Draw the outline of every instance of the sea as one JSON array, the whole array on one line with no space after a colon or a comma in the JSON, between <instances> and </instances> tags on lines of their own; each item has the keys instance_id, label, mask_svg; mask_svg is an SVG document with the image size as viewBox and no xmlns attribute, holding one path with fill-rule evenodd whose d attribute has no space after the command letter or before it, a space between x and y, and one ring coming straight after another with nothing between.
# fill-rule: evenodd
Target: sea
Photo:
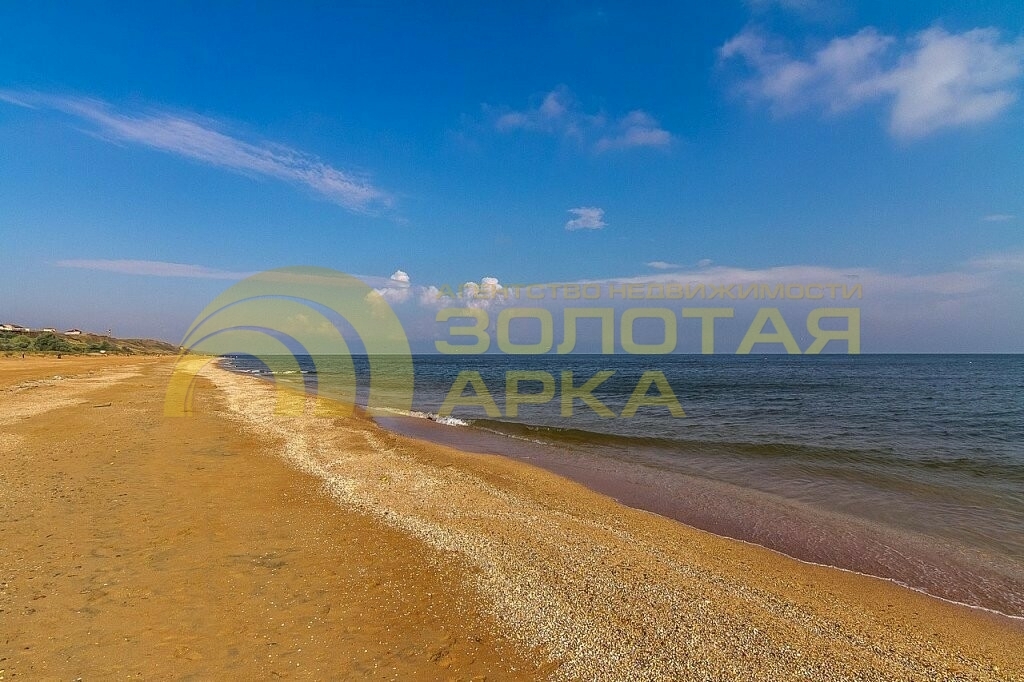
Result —
<instances>
[{"instance_id":1,"label":"sea","mask_svg":"<svg viewBox=\"0 0 1024 682\"><path fill-rule=\"evenodd\" d=\"M474 452L504 455L553 471L622 502L724 536L760 545L801 560L885 578L945 600L1024 619L1024 355L873 355L415 355L412 410L378 413L375 420L392 431ZM267 359L235 355L221 360L229 369L318 390L344 363L333 356L299 357L299 372ZM673 415L667 405L641 404L632 417L620 416L646 372L662 375L683 412ZM590 392L606 409L603 416L579 399L571 401L571 415L562 401L563 372L571 372L574 388L603 371L608 377ZM517 391L544 395L519 404L516 417L509 417L505 398L508 373L532 372ZM482 384L494 402L491 412L451 393L457 378L474 371L480 379L458 394L476 396ZM365 404L371 374L367 357L355 356L357 400ZM652 384L643 395L660 396L665 390Z\"/></svg>"}]
</instances>

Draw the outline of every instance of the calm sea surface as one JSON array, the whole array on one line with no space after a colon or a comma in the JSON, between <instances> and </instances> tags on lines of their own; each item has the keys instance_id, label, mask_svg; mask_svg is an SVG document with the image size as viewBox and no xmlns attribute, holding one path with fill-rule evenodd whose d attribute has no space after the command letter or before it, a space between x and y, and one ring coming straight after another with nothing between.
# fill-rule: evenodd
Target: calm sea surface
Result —
<instances>
[{"instance_id":1,"label":"calm sea surface","mask_svg":"<svg viewBox=\"0 0 1024 682\"><path fill-rule=\"evenodd\" d=\"M721 534L761 544L796 557L892 579L940 597L1024 617L1024 356L973 355L677 356L453 356L415 356L414 417L378 418L383 425L399 432L471 450L524 459L584 483L627 503ZM460 371L477 371L504 416L506 371L532 370L551 374L556 394L549 403L520 405L518 417L488 417L480 406L455 407L452 420L433 421ZM606 369L616 372L592 393L618 415L646 370L662 371L687 416L673 418L664 407L644 406L631 418L604 418L577 399L571 416L562 416L561 372L572 371L575 385ZM305 374L273 377L315 389L339 365L334 357L300 358ZM269 377L275 369L250 357L227 358L230 368ZM355 361L359 387L369 385L368 362L358 356ZM539 392L542 384L524 382L519 392Z\"/></svg>"}]
</instances>

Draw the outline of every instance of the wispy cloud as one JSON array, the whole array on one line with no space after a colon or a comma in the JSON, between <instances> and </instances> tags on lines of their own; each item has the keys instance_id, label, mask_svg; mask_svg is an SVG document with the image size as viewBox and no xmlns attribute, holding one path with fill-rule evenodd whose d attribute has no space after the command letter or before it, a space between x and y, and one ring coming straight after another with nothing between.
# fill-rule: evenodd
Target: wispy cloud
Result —
<instances>
[{"instance_id":1,"label":"wispy cloud","mask_svg":"<svg viewBox=\"0 0 1024 682\"><path fill-rule=\"evenodd\" d=\"M717 265L698 265L697 269L687 269L676 272L607 279L613 283L659 283L676 282L685 284L746 285L757 283L791 283L818 284L824 282L845 282L862 285L865 295L885 295L899 293L925 293L937 295L965 294L982 290L991 284L993 275L999 272L1011 272L1020 266L1022 260L1020 254L1002 254L975 260L956 270L934 274L885 273L871 268L836 268L808 265L796 265L765 268L747 268Z\"/></svg>"},{"instance_id":2,"label":"wispy cloud","mask_svg":"<svg viewBox=\"0 0 1024 682\"><path fill-rule=\"evenodd\" d=\"M1005 352L1019 352L1019 325L1004 311L1016 309L1024 279L1024 251L987 253L943 271L919 274L883 271L865 267L844 268L804 265L752 268L702 264L639 276L533 284L546 292L555 290L550 285L596 285L601 294L596 304L618 308L636 303L612 297L610 288L625 285L707 285L707 293L726 291L716 304L700 297L683 304L693 306L719 305L736 308L739 328L722 330L721 349L734 348L747 323L743 318L762 305L783 306L786 315L802 315L807 308L830 304L826 301L788 299L770 302L757 297L739 298L739 290L752 284L817 286L860 285L863 293L841 304L862 309L865 338L873 350L931 352L965 351L982 347ZM374 290L366 299L373 308L393 306L410 338L429 351L437 338L436 309L446 307L493 309L509 306L545 307L555 313L563 308L580 306L580 301L555 294L536 300L526 297L523 284L504 286L493 276L460 285L415 285L405 271L399 270L389 277L359 277ZM62 266L138 275L211 279L240 279L254 273L233 272L196 265L136 260L78 260L58 262ZM664 300L652 300L651 305L664 305Z\"/></svg>"},{"instance_id":3,"label":"wispy cloud","mask_svg":"<svg viewBox=\"0 0 1024 682\"><path fill-rule=\"evenodd\" d=\"M968 263L971 267L986 271L1024 273L1024 251L995 253L973 259Z\"/></svg>"},{"instance_id":4,"label":"wispy cloud","mask_svg":"<svg viewBox=\"0 0 1024 682\"><path fill-rule=\"evenodd\" d=\"M753 9L758 10L763 10L775 6L786 10L795 11L805 11L813 8L818 5L820 0L747 0L747 4Z\"/></svg>"},{"instance_id":5,"label":"wispy cloud","mask_svg":"<svg viewBox=\"0 0 1024 682\"><path fill-rule=\"evenodd\" d=\"M740 91L752 101L765 101L777 116L815 107L836 115L869 102L883 101L889 105L889 130L893 136L906 139L920 138L940 130L977 124L997 118L1017 99L1019 82L1024 70L1024 39L1004 40L998 29L979 28L955 34L935 26L903 40L868 27L851 36L839 37L804 58L792 56L779 40L750 27L723 45L718 52L722 62L740 58L751 72L740 82Z\"/></svg>"},{"instance_id":6,"label":"wispy cloud","mask_svg":"<svg viewBox=\"0 0 1024 682\"><path fill-rule=\"evenodd\" d=\"M666 147L671 144L673 138L669 132L661 128L657 120L648 114L640 110L631 112L615 124L612 131L601 137L593 144L596 151L620 150L641 147Z\"/></svg>"},{"instance_id":7,"label":"wispy cloud","mask_svg":"<svg viewBox=\"0 0 1024 682\"><path fill-rule=\"evenodd\" d=\"M607 284L657 284L677 283L685 285L701 284L745 286L751 284L800 284L820 286L824 283L843 283L862 286L864 299L884 303L884 297L892 295L927 295L943 297L967 295L989 290L1006 276L1024 272L1024 250L985 253L946 270L930 273L889 272L867 267L835 267L800 264L758 268L749 268L714 264L708 259L700 260L695 267L654 260L646 264L656 270L673 270L634 276L533 283L542 287L552 284L599 284L607 294ZM474 295L478 292L500 293L503 289L496 278L484 277L479 284L468 282L458 289ZM438 299L438 286L416 287L421 294L420 303L435 304ZM513 295L510 300L523 303L523 298ZM557 295L544 300L556 301ZM758 299L749 299L756 304Z\"/></svg>"},{"instance_id":8,"label":"wispy cloud","mask_svg":"<svg viewBox=\"0 0 1024 682\"><path fill-rule=\"evenodd\" d=\"M571 92L563 85L545 94L535 106L520 110L484 107L491 116L494 128L500 132L527 131L542 133L571 140L596 152L642 148L666 148L673 142L674 136L662 127L654 117L642 110L634 110L618 118L610 118L602 112L590 113L583 111Z\"/></svg>"},{"instance_id":9,"label":"wispy cloud","mask_svg":"<svg viewBox=\"0 0 1024 682\"><path fill-rule=\"evenodd\" d=\"M100 99L49 95L37 92L0 90L0 100L26 108L58 111L93 126L90 132L109 141L133 143L208 165L250 176L263 176L306 187L322 197L353 212L372 213L391 205L392 199L388 193L374 185L365 175L337 169L310 154L282 145L265 141L247 141L225 132L222 125L205 118L157 110L120 111Z\"/></svg>"},{"instance_id":10,"label":"wispy cloud","mask_svg":"<svg viewBox=\"0 0 1024 682\"><path fill-rule=\"evenodd\" d=\"M133 275L184 278L230 280L240 280L255 274L254 272L241 272L221 270L203 266L150 260L86 259L57 260L55 266Z\"/></svg>"},{"instance_id":11,"label":"wispy cloud","mask_svg":"<svg viewBox=\"0 0 1024 682\"><path fill-rule=\"evenodd\" d=\"M982 216L982 220L986 222L1007 222L1015 219L1016 215L1008 214L996 213L998 214L990 214L983 217Z\"/></svg>"},{"instance_id":12,"label":"wispy cloud","mask_svg":"<svg viewBox=\"0 0 1024 682\"><path fill-rule=\"evenodd\" d=\"M565 229L571 231L586 229L599 229L604 228L607 224L604 220L604 209L596 207L580 207L570 209L567 211L575 217L566 222Z\"/></svg>"},{"instance_id":13,"label":"wispy cloud","mask_svg":"<svg viewBox=\"0 0 1024 682\"><path fill-rule=\"evenodd\" d=\"M295 274L273 270L241 271L225 270L201 265L149 260L129 259L64 259L52 263L56 267L105 272L134 276L221 280L235 281L257 276L273 281L295 281L296 276L303 282L322 282L324 286L336 286L336 281L331 275ZM398 269L389 277L355 274L351 275L372 288L391 304L407 301L412 293L424 287L412 287L410 275Z\"/></svg>"},{"instance_id":14,"label":"wispy cloud","mask_svg":"<svg viewBox=\"0 0 1024 682\"><path fill-rule=\"evenodd\" d=\"M746 0L747 5L754 14L766 14L774 10L795 15L804 21L827 22L832 21L838 16L845 15L844 0Z\"/></svg>"}]
</instances>

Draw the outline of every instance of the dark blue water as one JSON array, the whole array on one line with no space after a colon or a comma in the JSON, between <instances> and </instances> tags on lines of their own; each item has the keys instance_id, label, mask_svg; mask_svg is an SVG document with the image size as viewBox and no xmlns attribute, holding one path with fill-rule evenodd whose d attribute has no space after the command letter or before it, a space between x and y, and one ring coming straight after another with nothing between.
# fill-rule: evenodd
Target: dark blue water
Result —
<instances>
[{"instance_id":1,"label":"dark blue water","mask_svg":"<svg viewBox=\"0 0 1024 682\"><path fill-rule=\"evenodd\" d=\"M1024 356L969 355L687 356L427 356L415 357L414 409L422 416L436 416L460 372L477 372L501 416L488 415L478 406L455 406L447 425L419 418L380 419L389 429L471 450L522 458L585 483L620 500L719 533L761 544L797 557L893 579L941 597L1024 617ZM614 414L619 416L645 371L662 373L686 416L673 416L665 406L643 405L632 418L602 416L577 399L569 416L561 399L563 375L570 370L575 387L603 370L615 372L591 393ZM507 417L506 373L536 370L550 376L553 399L542 404L521 404L517 418ZM305 382L311 391L332 369L332 358L308 358L306 375L277 378ZM356 358L357 383L365 389L369 382L366 358ZM542 381L522 382L519 393L543 393ZM234 368L259 371L253 360L235 359Z\"/></svg>"}]
</instances>

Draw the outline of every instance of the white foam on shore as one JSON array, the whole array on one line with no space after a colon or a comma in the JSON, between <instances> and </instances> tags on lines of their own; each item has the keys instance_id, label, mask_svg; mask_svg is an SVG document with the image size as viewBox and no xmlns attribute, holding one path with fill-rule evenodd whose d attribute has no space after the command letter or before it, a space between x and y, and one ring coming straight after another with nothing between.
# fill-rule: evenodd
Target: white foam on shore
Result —
<instances>
[{"instance_id":1,"label":"white foam on shore","mask_svg":"<svg viewBox=\"0 0 1024 682\"><path fill-rule=\"evenodd\" d=\"M409 411L387 408L377 408L381 411L388 412L398 416L409 417L428 420L445 426L462 427L470 426L472 422L449 416L443 416L435 413L411 410Z\"/></svg>"}]
</instances>

